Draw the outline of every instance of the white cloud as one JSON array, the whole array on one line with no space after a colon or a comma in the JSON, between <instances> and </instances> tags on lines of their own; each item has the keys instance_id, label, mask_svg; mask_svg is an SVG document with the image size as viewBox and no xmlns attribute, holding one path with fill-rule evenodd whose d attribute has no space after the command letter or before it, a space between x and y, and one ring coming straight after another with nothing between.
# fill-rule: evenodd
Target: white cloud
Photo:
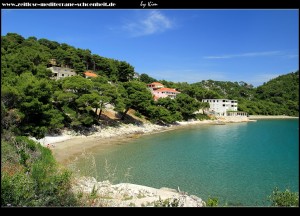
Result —
<instances>
[{"instance_id":1,"label":"white cloud","mask_svg":"<svg viewBox=\"0 0 300 216\"><path fill-rule=\"evenodd\" d=\"M135 37L149 35L166 31L167 29L171 29L173 26L173 24L171 20L160 12L158 11L149 11L151 12L147 12L146 16L143 17L136 21L129 21L122 27L126 30L130 32L131 36Z\"/></svg>"},{"instance_id":2,"label":"white cloud","mask_svg":"<svg viewBox=\"0 0 300 216\"><path fill-rule=\"evenodd\" d=\"M267 51L265 52L254 52L250 53L234 54L223 55L215 56L205 56L202 58L207 59L225 59L241 57L249 57L266 56L270 56L279 55L283 53L280 51Z\"/></svg>"}]
</instances>

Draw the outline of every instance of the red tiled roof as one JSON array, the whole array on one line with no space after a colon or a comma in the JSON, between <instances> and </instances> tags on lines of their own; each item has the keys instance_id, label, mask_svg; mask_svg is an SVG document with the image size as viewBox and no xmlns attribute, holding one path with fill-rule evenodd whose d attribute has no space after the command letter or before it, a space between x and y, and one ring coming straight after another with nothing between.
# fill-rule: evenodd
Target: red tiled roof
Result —
<instances>
[{"instance_id":1,"label":"red tiled roof","mask_svg":"<svg viewBox=\"0 0 300 216\"><path fill-rule=\"evenodd\" d=\"M83 73L85 74L85 75L89 77L97 77L98 75L94 73L87 71Z\"/></svg>"},{"instance_id":2,"label":"red tiled roof","mask_svg":"<svg viewBox=\"0 0 300 216\"><path fill-rule=\"evenodd\" d=\"M167 92L181 93L175 90L176 89L166 88L161 88L154 91L159 92L164 92L162 91Z\"/></svg>"}]
</instances>

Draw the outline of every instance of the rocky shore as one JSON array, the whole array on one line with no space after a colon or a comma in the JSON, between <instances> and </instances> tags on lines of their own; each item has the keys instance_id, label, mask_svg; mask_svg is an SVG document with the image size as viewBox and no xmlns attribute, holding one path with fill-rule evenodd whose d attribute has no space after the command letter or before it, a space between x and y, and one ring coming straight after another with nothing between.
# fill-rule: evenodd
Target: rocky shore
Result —
<instances>
[{"instance_id":1,"label":"rocky shore","mask_svg":"<svg viewBox=\"0 0 300 216\"><path fill-rule=\"evenodd\" d=\"M162 188L158 189L150 187L139 185L127 183L123 183L112 185L109 181L97 182L95 178L91 177L82 177L75 180L73 186L73 190L77 193L81 193L92 197L91 204L92 206L113 207L154 207L152 206L161 207L173 206L176 207L202 207L206 205L204 201L199 197L175 190L176 189Z\"/></svg>"}]
</instances>

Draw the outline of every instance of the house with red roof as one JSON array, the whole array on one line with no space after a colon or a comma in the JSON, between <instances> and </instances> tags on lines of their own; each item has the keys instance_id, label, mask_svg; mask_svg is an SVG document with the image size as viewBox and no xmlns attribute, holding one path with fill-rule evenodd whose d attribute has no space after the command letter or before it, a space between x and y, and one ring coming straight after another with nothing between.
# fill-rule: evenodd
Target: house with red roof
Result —
<instances>
[{"instance_id":1,"label":"house with red roof","mask_svg":"<svg viewBox=\"0 0 300 216\"><path fill-rule=\"evenodd\" d=\"M92 78L97 77L99 76L91 71L86 71L85 73L84 71L85 78Z\"/></svg>"},{"instance_id":2,"label":"house with red roof","mask_svg":"<svg viewBox=\"0 0 300 216\"><path fill-rule=\"evenodd\" d=\"M180 93L181 92L177 91L175 90L177 89L167 88L162 84L158 82L154 82L150 84L147 84L147 86L150 90L153 96L153 98L155 101L159 99L160 98L170 97L172 99L176 98L176 95Z\"/></svg>"},{"instance_id":3,"label":"house with red roof","mask_svg":"<svg viewBox=\"0 0 300 216\"><path fill-rule=\"evenodd\" d=\"M164 85L158 82L154 82L150 84L147 84L147 86L150 90L154 91L152 90L156 90L160 88L164 88Z\"/></svg>"},{"instance_id":4,"label":"house with red roof","mask_svg":"<svg viewBox=\"0 0 300 216\"><path fill-rule=\"evenodd\" d=\"M173 99L177 97L175 96L181 92L174 90L176 89L168 88L161 88L153 91L154 97L155 98L160 98L171 97L169 98Z\"/></svg>"}]
</instances>

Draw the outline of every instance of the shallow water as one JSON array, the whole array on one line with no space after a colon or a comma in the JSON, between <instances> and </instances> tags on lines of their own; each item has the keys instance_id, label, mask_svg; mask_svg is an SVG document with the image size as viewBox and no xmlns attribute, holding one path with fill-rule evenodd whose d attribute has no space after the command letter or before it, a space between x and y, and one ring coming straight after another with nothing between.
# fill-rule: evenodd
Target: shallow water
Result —
<instances>
[{"instance_id":1,"label":"shallow water","mask_svg":"<svg viewBox=\"0 0 300 216\"><path fill-rule=\"evenodd\" d=\"M299 120L258 120L257 122L237 123L222 125L200 125L144 136L121 145L115 145L105 150L94 148L92 153L95 157L97 170L93 173L100 180L110 179L116 183L125 181L157 188L164 187L176 188L198 196L205 200L209 197L218 197L221 204L251 206L260 206L269 205L267 199L276 185L281 189L289 188L293 191L299 191ZM83 159L79 161L79 169L92 169L91 160ZM105 166L105 160L109 166L106 173Z\"/></svg>"}]
</instances>

